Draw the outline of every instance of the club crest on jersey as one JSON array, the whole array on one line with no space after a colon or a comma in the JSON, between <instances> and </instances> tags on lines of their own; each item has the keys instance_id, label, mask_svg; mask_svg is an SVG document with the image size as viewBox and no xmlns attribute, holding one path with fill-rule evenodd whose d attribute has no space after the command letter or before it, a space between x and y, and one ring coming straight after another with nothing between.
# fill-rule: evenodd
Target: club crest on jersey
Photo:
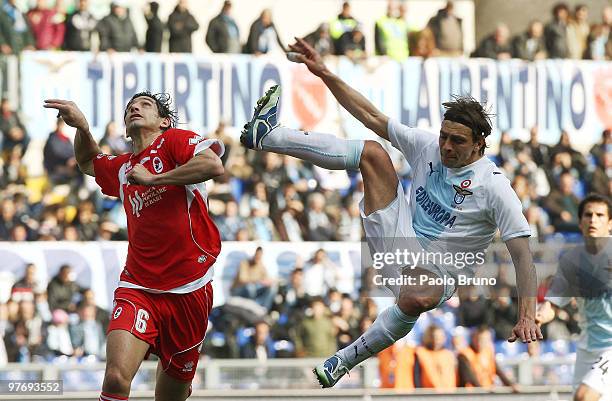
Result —
<instances>
[{"instance_id":1,"label":"club crest on jersey","mask_svg":"<svg viewBox=\"0 0 612 401\"><path fill-rule=\"evenodd\" d=\"M153 165L154 171L159 174L160 173L163 171L163 164L162 160L158 157L154 157L153 162L152 161Z\"/></svg>"},{"instance_id":2,"label":"club crest on jersey","mask_svg":"<svg viewBox=\"0 0 612 401\"><path fill-rule=\"evenodd\" d=\"M454 200L455 204L462 204L465 199L466 196L473 195L473 192L469 190L453 184L453 188L455 189L456 193L454 197ZM463 186L465 181L460 184ZM470 180L465 180L468 181Z\"/></svg>"}]
</instances>

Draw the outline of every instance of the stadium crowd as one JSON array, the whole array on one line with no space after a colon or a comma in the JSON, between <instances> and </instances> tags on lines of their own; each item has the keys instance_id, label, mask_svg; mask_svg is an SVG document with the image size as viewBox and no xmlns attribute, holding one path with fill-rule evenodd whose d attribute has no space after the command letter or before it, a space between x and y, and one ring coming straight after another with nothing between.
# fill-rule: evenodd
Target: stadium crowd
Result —
<instances>
[{"instance_id":1,"label":"stadium crowd","mask_svg":"<svg viewBox=\"0 0 612 401\"><path fill-rule=\"evenodd\" d=\"M166 30L169 52L192 52L192 36L205 21L198 22L190 10L186 0L180 0L165 22L159 18L159 2L150 2L144 12L147 28L144 43L139 43L126 1L110 2L110 13L97 21L92 14L88 1L66 2L38 0L30 10L21 10L14 0L4 0L0 13L0 53L5 54L18 54L23 50L117 51L128 52L136 49L151 52L162 52ZM424 57L469 55L464 51L462 20L456 14L451 0L432 17L424 29L416 29L408 24L406 3L390 0L385 14L376 20L374 32L365 32L362 23L352 16L350 2L344 2L337 16L319 24L306 38L321 54L345 55L357 61L369 54L385 55L401 61L410 55ZM483 39L471 56L499 59L518 58L529 60L548 58L561 58L607 60L612 59L612 6L605 7L599 23L589 24L589 10L587 4L580 4L571 10L567 4L560 2L554 6L549 20L532 19L523 33L511 37L508 25L500 23L494 32ZM231 0L223 3L222 10L206 25L205 42L213 53L244 53L257 55L287 50L275 26L270 9L264 9L251 25L246 43L241 43L239 26L233 16ZM375 49L366 49L365 35L374 34ZM95 34L99 40L91 40Z\"/></svg>"}]
</instances>

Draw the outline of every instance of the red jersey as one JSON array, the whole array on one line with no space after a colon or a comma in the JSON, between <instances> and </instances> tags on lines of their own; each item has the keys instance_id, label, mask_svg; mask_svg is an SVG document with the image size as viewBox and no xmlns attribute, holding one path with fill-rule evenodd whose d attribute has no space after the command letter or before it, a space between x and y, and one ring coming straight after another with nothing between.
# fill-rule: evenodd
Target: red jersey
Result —
<instances>
[{"instance_id":1,"label":"red jersey","mask_svg":"<svg viewBox=\"0 0 612 401\"><path fill-rule=\"evenodd\" d=\"M154 175L166 172L186 163L196 154L209 148L221 157L225 147L219 140L205 139L193 132L179 129L168 129L148 147L138 154L131 153L115 156L100 154L93 161L96 181L104 194L120 198L126 211L129 243L126 265L120 277L119 287L138 288L155 292L189 293L204 286L212 277L212 266L220 251L221 244L218 230L208 213L206 188L203 183L183 186L171 185L146 186L127 183L126 175L138 162Z\"/></svg>"}]
</instances>

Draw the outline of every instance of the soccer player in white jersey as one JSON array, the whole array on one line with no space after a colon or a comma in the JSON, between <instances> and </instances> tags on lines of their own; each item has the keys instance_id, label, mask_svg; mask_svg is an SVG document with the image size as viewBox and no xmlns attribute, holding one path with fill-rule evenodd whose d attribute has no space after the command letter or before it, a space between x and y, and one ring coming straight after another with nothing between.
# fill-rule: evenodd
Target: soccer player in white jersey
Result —
<instances>
[{"instance_id":1,"label":"soccer player in white jersey","mask_svg":"<svg viewBox=\"0 0 612 401\"><path fill-rule=\"evenodd\" d=\"M573 296L577 300L581 314L581 337L578 344L574 373L575 401L612 401L612 244L611 240L612 226L612 203L609 198L595 193L586 197L579 205L579 226L584 238L584 244L579 245L562 255L557 272L546 295L546 301L540 305L536 316L539 323L546 323L552 320L555 314L551 304L562 307L568 304Z\"/></svg>"},{"instance_id":2,"label":"soccer player in white jersey","mask_svg":"<svg viewBox=\"0 0 612 401\"><path fill-rule=\"evenodd\" d=\"M366 191L360 206L370 254L393 251L393 241L416 239L423 247L429 241L454 239L463 243L466 251L477 252L487 249L498 227L515 264L519 294L518 320L509 339L530 342L542 338L535 316L536 276L528 243L530 229L522 213L521 204L505 176L484 156L485 138L491 131L489 117L480 104L471 98L458 98L453 102L445 103L446 111L439 138L427 132L407 127L381 113L364 97L327 69L318 53L302 39L298 39L291 47L291 60L304 63L311 72L322 79L341 105L368 128L402 152L413 169L413 183L407 200L388 153L377 141L347 140L327 134L300 131L280 126L277 120L277 107L280 96L280 87L274 86L258 101L252 120L245 125L241 141L247 148L291 155L328 169L360 169ZM322 387L332 387L351 368L388 347L409 333L420 314L437 307L449 298L456 288L446 282L441 285L426 283L393 288L397 303L381 312L372 326L352 344L336 353L313 370ZM443 266L426 267L420 265L400 270L405 266L394 266L405 276L436 279L454 274Z\"/></svg>"}]
</instances>

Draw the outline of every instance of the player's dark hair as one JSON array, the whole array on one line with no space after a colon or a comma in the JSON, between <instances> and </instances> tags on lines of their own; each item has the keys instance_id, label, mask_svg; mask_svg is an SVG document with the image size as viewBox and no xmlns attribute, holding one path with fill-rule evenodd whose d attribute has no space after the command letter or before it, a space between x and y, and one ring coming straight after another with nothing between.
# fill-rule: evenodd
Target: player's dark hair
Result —
<instances>
[{"instance_id":1,"label":"player's dark hair","mask_svg":"<svg viewBox=\"0 0 612 401\"><path fill-rule=\"evenodd\" d=\"M586 196L580 203L578 209L578 213L579 219L582 218L582 215L587 204L592 203L602 203L607 206L608 216L609 219L612 218L612 202L609 197L599 194L595 193L591 193Z\"/></svg>"},{"instance_id":2,"label":"player's dark hair","mask_svg":"<svg viewBox=\"0 0 612 401\"><path fill-rule=\"evenodd\" d=\"M165 93L160 93L154 94L147 90L134 94L127 104L124 113L124 120L127 115L127 111L128 111L131 104L136 98L141 97L146 97L151 98L155 102L158 111L158 115L163 118L170 118L170 123L169 127L163 129L164 132L168 129L176 127L178 120L178 114L176 110L171 107L172 100L169 94Z\"/></svg>"},{"instance_id":3,"label":"player's dark hair","mask_svg":"<svg viewBox=\"0 0 612 401\"><path fill-rule=\"evenodd\" d=\"M491 118L493 114L488 112L481 103L469 95L452 95L453 100L442 104L446 110L444 114L444 119L465 125L472 130L473 139L476 143L481 137L485 138L491 134L492 128ZM485 145L480 148L480 155L483 155L487 146L485 141Z\"/></svg>"}]
</instances>

